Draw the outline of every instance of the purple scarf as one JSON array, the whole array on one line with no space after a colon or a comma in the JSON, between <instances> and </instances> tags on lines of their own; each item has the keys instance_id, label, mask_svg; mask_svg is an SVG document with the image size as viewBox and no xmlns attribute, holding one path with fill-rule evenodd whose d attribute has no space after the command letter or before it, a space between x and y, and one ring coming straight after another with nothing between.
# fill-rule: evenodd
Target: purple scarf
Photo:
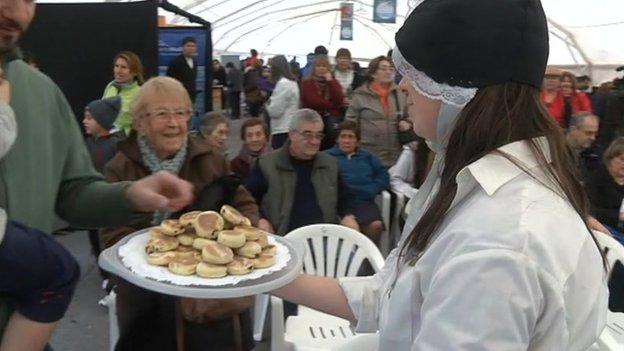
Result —
<instances>
[{"instance_id":1,"label":"purple scarf","mask_svg":"<svg viewBox=\"0 0 624 351\"><path fill-rule=\"evenodd\" d=\"M272 150L269 143L267 141L267 144L260 151L256 152L249 150L247 146L245 145L244 144L240 151L238 157L242 160L247 164L248 164L250 169L252 168L254 164L258 157L262 155L272 151Z\"/></svg>"},{"instance_id":2,"label":"purple scarf","mask_svg":"<svg viewBox=\"0 0 624 351\"><path fill-rule=\"evenodd\" d=\"M260 90L270 93L274 90L274 85L269 79L264 77L260 77L257 81L257 85Z\"/></svg>"}]
</instances>

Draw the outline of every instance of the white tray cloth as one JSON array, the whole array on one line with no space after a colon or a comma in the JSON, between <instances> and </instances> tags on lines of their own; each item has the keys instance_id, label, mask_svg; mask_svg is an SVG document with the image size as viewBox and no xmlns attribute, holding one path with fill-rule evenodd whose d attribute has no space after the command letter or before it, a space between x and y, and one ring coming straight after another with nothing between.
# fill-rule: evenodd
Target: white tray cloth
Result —
<instances>
[{"instance_id":1,"label":"white tray cloth","mask_svg":"<svg viewBox=\"0 0 624 351\"><path fill-rule=\"evenodd\" d=\"M145 252L145 247L150 237L149 233L143 233L133 237L117 251L123 265L139 276L162 282L183 286L213 286L234 285L246 280L250 280L259 278L263 276L283 269L291 258L290 252L287 247L277 242L273 237L269 236L268 240L270 245L275 245L277 249L276 263L270 267L262 269L254 269L250 274L236 276L231 275L221 278L204 278L196 275L186 276L177 275L170 272L166 267L150 265L147 261L147 255Z\"/></svg>"}]
</instances>

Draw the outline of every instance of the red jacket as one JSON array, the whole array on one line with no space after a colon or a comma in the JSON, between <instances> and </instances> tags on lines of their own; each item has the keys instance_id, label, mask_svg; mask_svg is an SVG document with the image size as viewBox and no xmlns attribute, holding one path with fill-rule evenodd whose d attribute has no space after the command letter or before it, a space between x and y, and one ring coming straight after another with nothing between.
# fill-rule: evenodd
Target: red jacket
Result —
<instances>
[{"instance_id":1,"label":"red jacket","mask_svg":"<svg viewBox=\"0 0 624 351\"><path fill-rule=\"evenodd\" d=\"M564 102L564 98L562 94L558 93L554 100L550 104L545 102L545 95L542 91L541 98L544 103L548 109L552 117L557 121L559 125L565 128L566 126L565 106ZM571 98L572 113L575 113L583 111L587 111L592 112L592 108L591 103L588 97L585 93L581 92L574 92Z\"/></svg>"},{"instance_id":2,"label":"red jacket","mask_svg":"<svg viewBox=\"0 0 624 351\"><path fill-rule=\"evenodd\" d=\"M342 118L344 109L344 96L342 90L342 88L337 80L333 79L327 82L327 86L329 91L329 98L325 99L321 94L313 78L307 78L302 81L302 92L301 96L302 100L302 107L313 109L323 116L326 112L333 117L338 118Z\"/></svg>"}]
</instances>

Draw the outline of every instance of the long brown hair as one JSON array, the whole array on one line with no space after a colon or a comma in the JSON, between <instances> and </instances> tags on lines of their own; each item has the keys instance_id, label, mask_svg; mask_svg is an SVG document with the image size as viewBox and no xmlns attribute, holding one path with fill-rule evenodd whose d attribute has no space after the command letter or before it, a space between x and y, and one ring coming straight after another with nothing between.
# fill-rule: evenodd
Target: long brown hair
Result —
<instances>
[{"instance_id":1,"label":"long brown hair","mask_svg":"<svg viewBox=\"0 0 624 351\"><path fill-rule=\"evenodd\" d=\"M295 77L291 70L290 65L284 55L278 55L273 57L270 61L271 73L271 80L275 85L283 77L288 79L292 81L296 81Z\"/></svg>"},{"instance_id":2,"label":"long brown hair","mask_svg":"<svg viewBox=\"0 0 624 351\"><path fill-rule=\"evenodd\" d=\"M412 181L414 188L420 188L424 182L427 176L431 169L434 154L433 153L426 143L424 138L418 137L418 144L416 149L414 152L414 176Z\"/></svg>"},{"instance_id":3,"label":"long brown hair","mask_svg":"<svg viewBox=\"0 0 624 351\"><path fill-rule=\"evenodd\" d=\"M456 194L457 189L456 176L465 167L490 153L496 153L506 158L532 177L568 201L585 222L588 215L588 200L576 170L573 153L566 143L563 134L540 101L539 90L527 85L512 82L480 89L472 101L464 108L450 137L445 157L445 164L441 176L440 188L400 250L400 256L404 257L407 251L423 252L442 222ZM529 144L532 153L548 177L547 181L541 181L517 160L496 149L507 144L525 139ZM542 135L548 140L551 159L549 164L544 153L533 139ZM588 227L589 232L598 247L595 237Z\"/></svg>"}]
</instances>

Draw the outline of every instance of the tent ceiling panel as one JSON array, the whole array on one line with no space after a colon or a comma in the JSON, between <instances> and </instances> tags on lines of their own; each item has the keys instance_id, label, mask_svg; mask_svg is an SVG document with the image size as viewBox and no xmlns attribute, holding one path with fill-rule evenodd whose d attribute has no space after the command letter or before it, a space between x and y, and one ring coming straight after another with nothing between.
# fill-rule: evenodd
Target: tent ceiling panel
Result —
<instances>
[{"instance_id":1,"label":"tent ceiling panel","mask_svg":"<svg viewBox=\"0 0 624 351\"><path fill-rule=\"evenodd\" d=\"M580 49L573 50L574 55L582 53L586 54L589 62L584 62L582 54L575 58L566 45L558 44L562 39L551 35L551 41L553 46L551 63L556 64L569 65L577 63L598 65L624 63L624 46L614 45L624 37L624 0L596 0L589 2L585 0L543 0L544 9L551 20L563 27L572 39L565 39L576 42ZM222 31L226 32L237 29L246 30L237 27L256 26L257 22L274 21L274 16L284 18L296 13L303 15L313 13L322 8L338 8L340 0L290 0L286 1L282 0L172 0L172 2L182 6L212 22L216 32ZM335 23L325 20L315 20L291 29L301 34L296 38L304 38L307 42L322 44L332 47L349 46L346 42L334 43L334 36L327 33L336 32ZM362 25L358 28L354 28L354 56L364 56L373 50L364 46L377 45L377 39L370 43L370 32ZM372 18L372 0L351 1L354 5L356 16L368 19ZM400 25L382 25L362 20L380 32L385 41L393 42L393 34ZM263 45L258 43L259 38L254 36L253 40L244 38L238 40L236 46L247 50L252 47ZM314 44L306 50L294 52L301 49L300 45L285 45L290 49L283 53L294 54L304 54L313 48ZM407 14L409 0L398 0L398 14ZM225 48L217 44L216 49ZM269 23L262 28L273 26ZM376 50L384 52L386 48Z\"/></svg>"},{"instance_id":2,"label":"tent ceiling panel","mask_svg":"<svg viewBox=\"0 0 624 351\"><path fill-rule=\"evenodd\" d=\"M372 0L169 0L169 2L203 18L212 23L214 48L219 51L246 52L253 47L265 54L305 55L317 45L325 45L332 55L340 47L350 48L354 57L368 59L384 53L393 45L394 34L404 19L413 0L397 0L397 24L380 24L372 22ZM549 21L551 51L549 64L572 66L586 70L609 67L624 63L624 47L621 43L624 36L624 0L541 0ZM340 22L337 10L342 1L354 3L354 41L339 41ZM185 24L185 20L165 13L172 23ZM39 0L39 2L51 2L55 1ZM81 2L99 0L81 0Z\"/></svg>"}]
</instances>

